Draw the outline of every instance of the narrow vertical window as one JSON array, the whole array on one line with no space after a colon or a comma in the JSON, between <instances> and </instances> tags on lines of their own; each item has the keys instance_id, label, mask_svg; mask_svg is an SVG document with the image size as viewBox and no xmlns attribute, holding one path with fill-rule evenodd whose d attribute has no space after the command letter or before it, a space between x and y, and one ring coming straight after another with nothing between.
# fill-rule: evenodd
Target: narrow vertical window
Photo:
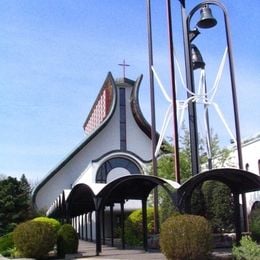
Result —
<instances>
[{"instance_id":1,"label":"narrow vertical window","mask_svg":"<svg viewBox=\"0 0 260 260\"><path fill-rule=\"evenodd\" d=\"M125 151L127 147L126 146L126 110L125 93L125 88L121 88L119 89L120 97L120 132L120 150L121 150Z\"/></svg>"},{"instance_id":2,"label":"narrow vertical window","mask_svg":"<svg viewBox=\"0 0 260 260\"><path fill-rule=\"evenodd\" d=\"M258 161L258 173L260 176L260 158Z\"/></svg>"}]
</instances>

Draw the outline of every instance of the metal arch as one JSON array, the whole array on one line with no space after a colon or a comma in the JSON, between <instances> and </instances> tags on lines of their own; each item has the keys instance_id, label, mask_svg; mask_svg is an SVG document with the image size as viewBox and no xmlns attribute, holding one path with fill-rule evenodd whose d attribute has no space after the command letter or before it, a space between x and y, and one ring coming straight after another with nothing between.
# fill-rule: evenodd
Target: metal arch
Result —
<instances>
[{"instance_id":1,"label":"metal arch","mask_svg":"<svg viewBox=\"0 0 260 260\"><path fill-rule=\"evenodd\" d=\"M81 183L81 184L76 185L71 191L68 197L66 202L67 204L67 215L68 213L70 217L78 215L80 213L85 213L93 211L96 209L95 202L95 195L90 186L86 185L88 184ZM80 195L80 194L84 193L84 202L86 202L87 201L91 203L86 207L82 209L82 205L81 204L78 206L75 205L75 197ZM86 206L88 205L83 205ZM75 208L72 207L74 206Z\"/></svg>"},{"instance_id":2,"label":"metal arch","mask_svg":"<svg viewBox=\"0 0 260 260\"><path fill-rule=\"evenodd\" d=\"M129 183L130 180L135 181L140 180L147 181L150 183L150 187L145 191L143 191L143 194L138 196L139 197L134 196L137 194L131 194L131 190L128 194L130 194L128 197L120 198L118 196L118 201L126 199L139 199L141 200L147 198L150 193L152 189L159 185L163 187L171 197L172 201L176 206L176 200L173 199L173 192L169 191L171 190L166 187L167 184L171 184L165 180L158 177L147 175L131 175L127 176L124 176L113 181L107 184L97 195L97 196L100 200L99 207L99 209L103 207L107 203L109 198L116 190L118 188L124 184L125 183ZM144 184L140 181L140 185Z\"/></svg>"},{"instance_id":3,"label":"metal arch","mask_svg":"<svg viewBox=\"0 0 260 260\"><path fill-rule=\"evenodd\" d=\"M117 188L121 186L125 183L129 183L130 180L135 181L139 180L148 182L149 184L146 190L143 190L136 198L136 194L131 193L131 190L126 191L129 196L125 197L116 197L115 195L111 202L117 202L122 201L125 199L139 199L141 200L147 198L152 189L159 185L163 187L167 192L170 196L175 206L177 206L177 202L172 191L166 186L167 184L172 186L175 190L175 187L165 180L158 177L146 175L139 175L137 174L135 175L124 176L113 181L108 183L96 196L89 185L81 183L75 186L71 191L68 197L66 202L67 206L67 213L70 216L78 215L76 214L85 212L84 213L88 212L102 209L111 197L110 195L115 192ZM84 209L79 208L83 205L78 205L78 207L73 209L73 206L76 207L74 203L75 201L75 197L84 193L85 201L90 201L93 203L89 207ZM143 182L140 182L140 186L142 186Z\"/></svg>"},{"instance_id":4,"label":"metal arch","mask_svg":"<svg viewBox=\"0 0 260 260\"><path fill-rule=\"evenodd\" d=\"M142 207L143 213L145 218L146 212L145 202L152 189L159 185L161 185L171 196L172 202L176 205L173 194L166 186L166 184L170 184L174 188L169 182L158 177L146 175L140 175L137 174L133 175L124 176L113 181L109 183L97 194L95 198L96 206L96 253L98 256L102 249L101 240L101 229L100 225L101 221L101 213L104 207L109 204L117 202L121 204L121 209L125 199L138 199L142 201ZM149 184L147 188L142 190L143 191L136 196L135 192L136 190L141 191L139 190L143 188L136 189L136 184L129 187L124 187L124 184L131 182L131 180L134 181L140 180L140 185L144 185L144 181ZM146 239L147 239L145 228L146 224L146 219L143 218L144 232L144 249L147 250L147 243ZM118 197L116 196L113 197L113 192L118 192L117 188L120 188L120 185L124 190L129 189L125 194L120 193ZM124 248L124 242L122 238L122 245ZM124 195L128 195L127 197Z\"/></svg>"},{"instance_id":5,"label":"metal arch","mask_svg":"<svg viewBox=\"0 0 260 260\"><path fill-rule=\"evenodd\" d=\"M253 191L260 190L260 177L253 173L239 169L231 168L218 168L220 169L215 169L204 172L201 173L192 177L183 184L181 186L177 191L178 195L178 207L181 208L186 199L187 199L198 185L208 180L214 180L219 181L225 184L230 188L232 193L236 193L241 194Z\"/></svg>"}]
</instances>

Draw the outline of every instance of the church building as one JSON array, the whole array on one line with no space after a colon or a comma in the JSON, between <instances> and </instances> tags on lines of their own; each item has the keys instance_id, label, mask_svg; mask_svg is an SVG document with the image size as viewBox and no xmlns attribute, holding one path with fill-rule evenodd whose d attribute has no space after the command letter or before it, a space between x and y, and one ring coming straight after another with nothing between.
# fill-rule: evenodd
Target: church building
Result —
<instances>
[{"instance_id":1,"label":"church building","mask_svg":"<svg viewBox=\"0 0 260 260\"><path fill-rule=\"evenodd\" d=\"M142 79L142 75L135 81L126 78L116 79L109 72L83 126L85 132L87 136L81 143L43 179L35 189L33 195L33 202L36 208L46 210L46 215L71 223L77 231L81 239L96 241L96 254L101 253L101 243L105 244L108 238L113 247L115 227L120 227L121 241L123 249L125 244L124 237L124 223L125 215L136 209L142 209L143 245L147 251L147 199L152 190L158 186L164 188L168 193L173 203L180 211L190 213L191 195L195 188L208 180L220 181L227 185L234 197L235 225L237 241L241 238L241 221L239 195L249 192L260 191L260 177L253 173L235 168L222 168L199 172L181 185L171 180L166 180L149 174L152 158L151 126L144 117L141 111L138 96L139 89Z\"/></svg>"},{"instance_id":2,"label":"church building","mask_svg":"<svg viewBox=\"0 0 260 260\"><path fill-rule=\"evenodd\" d=\"M113 236L113 225L122 222L121 213L144 207L147 198L152 189L158 185L169 185L173 188L180 187L178 183L148 175L149 168L151 164L152 156L151 127L145 119L141 111L138 99L138 92L142 79L142 75L135 81L126 78L116 79L109 72L83 126L85 132L87 136L79 146L75 149L44 178L36 188L33 195L33 202L38 209L46 209L46 214L53 217L70 220L82 239L91 240L96 240L97 232L103 232L102 237ZM102 227L98 225L100 217L96 214L102 214ZM104 216L109 214L110 218Z\"/></svg>"}]
</instances>

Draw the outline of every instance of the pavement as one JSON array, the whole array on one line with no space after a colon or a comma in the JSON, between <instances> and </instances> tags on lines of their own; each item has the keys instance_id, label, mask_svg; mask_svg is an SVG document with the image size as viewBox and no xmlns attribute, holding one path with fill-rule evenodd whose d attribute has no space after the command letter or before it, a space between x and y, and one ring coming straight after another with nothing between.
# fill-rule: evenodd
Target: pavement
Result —
<instances>
[{"instance_id":1,"label":"pavement","mask_svg":"<svg viewBox=\"0 0 260 260\"><path fill-rule=\"evenodd\" d=\"M148 260L157 259L166 260L166 257L162 253L157 250L153 250L145 251L141 249L125 249L123 250L117 247L113 247L106 245L102 245L102 252L96 257L96 246L94 242L79 240L79 246L77 254L66 255L65 260L78 259L104 259L108 260L121 259L126 259L133 260L131 259L140 260ZM231 253L231 249L229 248L227 249L215 249L212 254L212 259L232 259ZM2 257L0 254L0 260L6 260L9 258ZM22 260L26 258L17 258L14 260ZM51 259L56 259L52 257ZM25 260L29 260L28 258Z\"/></svg>"},{"instance_id":2,"label":"pavement","mask_svg":"<svg viewBox=\"0 0 260 260\"><path fill-rule=\"evenodd\" d=\"M66 259L104 259L110 260L115 259L126 259L133 260L131 259L140 260L147 260L158 259L165 260L167 259L160 251L156 250L148 250L147 252L142 249L121 249L117 247L113 247L106 245L102 245L102 252L96 257L96 247L95 243L81 240L80 239L79 244L78 255L66 255ZM212 253L211 259L232 259L231 248L222 248L218 249L215 249Z\"/></svg>"},{"instance_id":3,"label":"pavement","mask_svg":"<svg viewBox=\"0 0 260 260\"><path fill-rule=\"evenodd\" d=\"M142 249L121 249L117 247L113 247L106 245L102 245L102 252L98 255L100 256L96 256L96 244L92 242L80 240L79 243L78 254L74 255L66 255L66 259L105 259L109 260L116 259L134 259L138 260L153 259L162 259L162 260L166 259L164 255L157 250L150 250L147 252Z\"/></svg>"}]
</instances>

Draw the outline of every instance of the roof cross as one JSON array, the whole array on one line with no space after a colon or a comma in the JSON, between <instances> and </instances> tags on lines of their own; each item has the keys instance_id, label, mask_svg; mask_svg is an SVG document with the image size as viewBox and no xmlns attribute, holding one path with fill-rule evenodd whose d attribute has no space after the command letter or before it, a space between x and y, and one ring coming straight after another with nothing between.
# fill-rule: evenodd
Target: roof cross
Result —
<instances>
[{"instance_id":1,"label":"roof cross","mask_svg":"<svg viewBox=\"0 0 260 260\"><path fill-rule=\"evenodd\" d=\"M118 65L123 67L123 76L125 79L125 68L131 65L125 63L125 59L124 58L123 63L118 64Z\"/></svg>"}]
</instances>

